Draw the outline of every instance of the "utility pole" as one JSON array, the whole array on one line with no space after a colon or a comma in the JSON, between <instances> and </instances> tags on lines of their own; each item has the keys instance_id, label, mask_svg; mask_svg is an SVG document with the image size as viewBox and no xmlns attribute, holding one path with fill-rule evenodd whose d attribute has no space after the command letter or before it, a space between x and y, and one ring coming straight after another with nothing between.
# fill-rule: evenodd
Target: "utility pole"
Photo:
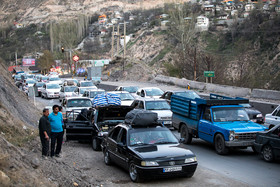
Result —
<instances>
[{"instance_id":1,"label":"utility pole","mask_svg":"<svg viewBox=\"0 0 280 187\"><path fill-rule=\"evenodd\" d=\"M111 58L113 61L114 53L114 26L113 24L112 35L112 41L111 54Z\"/></svg>"},{"instance_id":2,"label":"utility pole","mask_svg":"<svg viewBox=\"0 0 280 187\"><path fill-rule=\"evenodd\" d=\"M119 50L120 36L119 29L120 25L118 23L117 34L117 55L119 54Z\"/></svg>"},{"instance_id":3,"label":"utility pole","mask_svg":"<svg viewBox=\"0 0 280 187\"><path fill-rule=\"evenodd\" d=\"M126 48L126 23L124 19L124 46L123 59L123 72L124 70L125 62Z\"/></svg>"}]
</instances>

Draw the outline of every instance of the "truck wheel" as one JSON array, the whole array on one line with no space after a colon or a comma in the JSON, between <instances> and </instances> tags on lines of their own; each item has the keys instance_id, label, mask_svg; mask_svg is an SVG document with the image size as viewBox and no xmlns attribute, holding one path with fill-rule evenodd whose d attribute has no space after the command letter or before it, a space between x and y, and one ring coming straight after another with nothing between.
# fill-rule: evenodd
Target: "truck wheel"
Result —
<instances>
[{"instance_id":1,"label":"truck wheel","mask_svg":"<svg viewBox=\"0 0 280 187\"><path fill-rule=\"evenodd\" d=\"M104 153L104 161L106 165L111 165L112 163L110 156L110 154L107 149L106 149Z\"/></svg>"},{"instance_id":2,"label":"truck wheel","mask_svg":"<svg viewBox=\"0 0 280 187\"><path fill-rule=\"evenodd\" d=\"M97 138L93 138L92 141L92 147L94 151L100 151L101 150L101 146L99 140Z\"/></svg>"},{"instance_id":3,"label":"truck wheel","mask_svg":"<svg viewBox=\"0 0 280 187\"><path fill-rule=\"evenodd\" d=\"M262 150L261 153L262 158L266 161L268 162L272 162L273 160L273 151L271 147L272 146L266 145L265 145Z\"/></svg>"},{"instance_id":4,"label":"truck wheel","mask_svg":"<svg viewBox=\"0 0 280 187\"><path fill-rule=\"evenodd\" d=\"M214 143L215 145L215 149L218 154L223 155L228 154L229 150L225 145L225 141L223 136L221 134L217 134L215 137L215 141Z\"/></svg>"},{"instance_id":5,"label":"truck wheel","mask_svg":"<svg viewBox=\"0 0 280 187\"><path fill-rule=\"evenodd\" d=\"M190 144L192 141L192 136L188 131L188 129L186 125L182 125L181 129L180 130L181 138L183 138L186 140L182 143L186 144Z\"/></svg>"},{"instance_id":6,"label":"truck wheel","mask_svg":"<svg viewBox=\"0 0 280 187\"><path fill-rule=\"evenodd\" d=\"M137 170L136 166L132 161L129 165L129 174L131 181L136 182L141 182L142 180L141 176L140 175Z\"/></svg>"}]
</instances>

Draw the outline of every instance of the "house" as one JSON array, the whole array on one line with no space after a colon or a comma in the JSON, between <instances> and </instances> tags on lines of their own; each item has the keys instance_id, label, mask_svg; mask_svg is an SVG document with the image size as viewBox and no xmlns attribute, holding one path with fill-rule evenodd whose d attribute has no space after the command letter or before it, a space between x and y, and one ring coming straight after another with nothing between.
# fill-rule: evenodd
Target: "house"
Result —
<instances>
[{"instance_id":1,"label":"house","mask_svg":"<svg viewBox=\"0 0 280 187\"><path fill-rule=\"evenodd\" d=\"M169 17L169 15L167 14L161 14L160 17L160 19L164 19Z\"/></svg>"},{"instance_id":2,"label":"house","mask_svg":"<svg viewBox=\"0 0 280 187\"><path fill-rule=\"evenodd\" d=\"M170 25L170 21L168 20L165 20L161 21L161 29L163 30L167 30Z\"/></svg>"},{"instance_id":3,"label":"house","mask_svg":"<svg viewBox=\"0 0 280 187\"><path fill-rule=\"evenodd\" d=\"M209 27L210 23L209 20L210 19L204 16L199 16L198 15L197 20L195 27L197 30L198 31L207 31Z\"/></svg>"}]
</instances>

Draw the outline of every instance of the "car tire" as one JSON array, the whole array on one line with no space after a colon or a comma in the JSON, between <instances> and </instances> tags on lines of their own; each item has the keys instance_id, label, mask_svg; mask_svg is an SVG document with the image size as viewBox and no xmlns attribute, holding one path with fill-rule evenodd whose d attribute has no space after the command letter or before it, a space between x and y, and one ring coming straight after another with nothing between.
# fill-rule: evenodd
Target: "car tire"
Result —
<instances>
[{"instance_id":1,"label":"car tire","mask_svg":"<svg viewBox=\"0 0 280 187\"><path fill-rule=\"evenodd\" d=\"M137 183L142 181L142 179L140 175L137 170L136 166L132 161L129 165L129 175L132 182L136 182Z\"/></svg>"},{"instance_id":2,"label":"car tire","mask_svg":"<svg viewBox=\"0 0 280 187\"><path fill-rule=\"evenodd\" d=\"M43 93L41 94L41 98L44 98Z\"/></svg>"},{"instance_id":3,"label":"car tire","mask_svg":"<svg viewBox=\"0 0 280 187\"><path fill-rule=\"evenodd\" d=\"M192 141L192 135L188 132L188 128L185 124L183 125L182 126L180 130L180 131L181 138L183 138L186 140L182 143L186 144L190 144Z\"/></svg>"},{"instance_id":4,"label":"car tire","mask_svg":"<svg viewBox=\"0 0 280 187\"><path fill-rule=\"evenodd\" d=\"M217 134L215 137L215 141L214 143L216 152L220 155L224 155L228 154L229 150L230 149L226 147L224 138L221 134Z\"/></svg>"},{"instance_id":5,"label":"car tire","mask_svg":"<svg viewBox=\"0 0 280 187\"><path fill-rule=\"evenodd\" d=\"M106 149L104 153L104 163L107 165L111 165L112 163L111 159L110 154L107 149Z\"/></svg>"},{"instance_id":6,"label":"car tire","mask_svg":"<svg viewBox=\"0 0 280 187\"><path fill-rule=\"evenodd\" d=\"M274 158L273 155L273 151L271 146L269 145L265 145L262 150L261 153L262 158L266 161L268 162L272 162Z\"/></svg>"},{"instance_id":7,"label":"car tire","mask_svg":"<svg viewBox=\"0 0 280 187\"><path fill-rule=\"evenodd\" d=\"M101 150L101 146L99 140L96 138L92 138L92 147L94 151L100 151Z\"/></svg>"}]
</instances>

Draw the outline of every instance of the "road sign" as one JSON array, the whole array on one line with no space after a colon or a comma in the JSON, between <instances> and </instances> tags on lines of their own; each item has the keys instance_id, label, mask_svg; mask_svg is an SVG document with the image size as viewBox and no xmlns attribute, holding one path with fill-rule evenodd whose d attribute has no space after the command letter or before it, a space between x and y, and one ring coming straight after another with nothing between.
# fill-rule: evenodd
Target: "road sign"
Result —
<instances>
[{"instance_id":1,"label":"road sign","mask_svg":"<svg viewBox=\"0 0 280 187\"><path fill-rule=\"evenodd\" d=\"M100 66L104 66L104 60L94 60L94 65L95 67Z\"/></svg>"},{"instance_id":2,"label":"road sign","mask_svg":"<svg viewBox=\"0 0 280 187\"><path fill-rule=\"evenodd\" d=\"M74 62L71 66L72 71L74 71L75 65L74 67Z\"/></svg>"},{"instance_id":3,"label":"road sign","mask_svg":"<svg viewBox=\"0 0 280 187\"><path fill-rule=\"evenodd\" d=\"M215 72L213 71L204 71L204 76L207 77L215 77Z\"/></svg>"},{"instance_id":4,"label":"road sign","mask_svg":"<svg viewBox=\"0 0 280 187\"><path fill-rule=\"evenodd\" d=\"M73 61L75 61L75 62L79 61L79 56L75 55L73 57Z\"/></svg>"}]
</instances>

